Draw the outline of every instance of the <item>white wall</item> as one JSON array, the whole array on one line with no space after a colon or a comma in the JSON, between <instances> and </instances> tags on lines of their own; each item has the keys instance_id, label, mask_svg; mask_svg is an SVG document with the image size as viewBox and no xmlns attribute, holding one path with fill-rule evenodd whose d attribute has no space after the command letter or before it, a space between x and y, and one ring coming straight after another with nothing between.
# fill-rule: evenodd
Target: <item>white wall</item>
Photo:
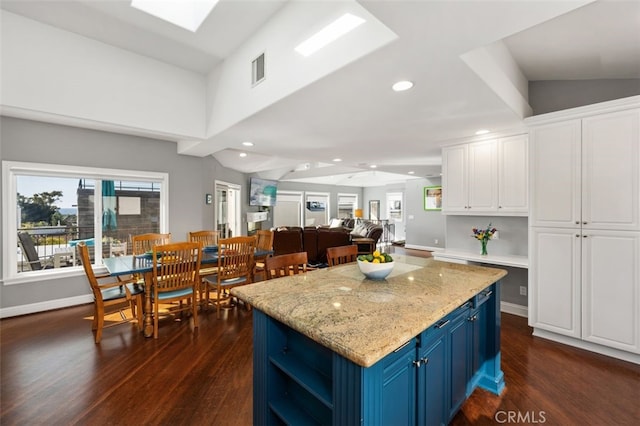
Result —
<instances>
[{"instance_id":1,"label":"white wall","mask_svg":"<svg viewBox=\"0 0 640 426\"><path fill-rule=\"evenodd\" d=\"M195 138L205 136L205 97L206 81L204 76L143 56L37 22L3 10L0 17L2 61L1 65L0 97L4 111L26 111L56 117L75 117L98 125L108 124L130 129L146 129L164 134Z\"/></svg>"},{"instance_id":2,"label":"white wall","mask_svg":"<svg viewBox=\"0 0 640 426\"><path fill-rule=\"evenodd\" d=\"M208 76L207 136L213 136L319 79L397 38L395 34L379 22L376 18L354 1L326 2L290 2L284 7ZM352 12L368 21L341 38L340 42L326 47L310 57L304 57L293 50L297 45L329 23L347 12ZM265 52L265 80L253 88L251 84L251 61ZM206 151L214 142L203 142L199 144L180 144L181 153L199 155Z\"/></svg>"}]
</instances>

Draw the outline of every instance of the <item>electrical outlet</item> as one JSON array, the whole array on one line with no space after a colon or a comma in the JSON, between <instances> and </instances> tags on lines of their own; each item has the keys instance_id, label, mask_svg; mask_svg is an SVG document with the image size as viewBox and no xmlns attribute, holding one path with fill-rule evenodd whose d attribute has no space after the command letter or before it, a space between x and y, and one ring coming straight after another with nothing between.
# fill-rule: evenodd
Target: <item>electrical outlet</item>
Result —
<instances>
[{"instance_id":1,"label":"electrical outlet","mask_svg":"<svg viewBox=\"0 0 640 426\"><path fill-rule=\"evenodd\" d=\"M527 287L525 286L521 286L519 287L520 291L520 295L525 296L527 296Z\"/></svg>"},{"instance_id":2,"label":"electrical outlet","mask_svg":"<svg viewBox=\"0 0 640 426\"><path fill-rule=\"evenodd\" d=\"M496 240L500 239L499 238L499 232L497 231L495 231L492 237L491 238L491 239Z\"/></svg>"},{"instance_id":3,"label":"electrical outlet","mask_svg":"<svg viewBox=\"0 0 640 426\"><path fill-rule=\"evenodd\" d=\"M438 244L439 242L439 240L438 239L434 239L434 244Z\"/></svg>"}]
</instances>

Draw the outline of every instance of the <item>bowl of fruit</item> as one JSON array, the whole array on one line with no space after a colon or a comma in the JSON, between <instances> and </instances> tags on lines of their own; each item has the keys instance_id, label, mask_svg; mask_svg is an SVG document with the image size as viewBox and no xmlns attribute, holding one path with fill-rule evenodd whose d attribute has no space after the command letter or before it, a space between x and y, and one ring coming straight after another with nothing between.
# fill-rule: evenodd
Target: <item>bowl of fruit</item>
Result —
<instances>
[{"instance_id":1,"label":"bowl of fruit","mask_svg":"<svg viewBox=\"0 0 640 426\"><path fill-rule=\"evenodd\" d=\"M371 254L357 256L357 263L360 270L368 279L375 280L384 280L391 272L393 270L394 264L393 258L388 254L375 251Z\"/></svg>"}]
</instances>

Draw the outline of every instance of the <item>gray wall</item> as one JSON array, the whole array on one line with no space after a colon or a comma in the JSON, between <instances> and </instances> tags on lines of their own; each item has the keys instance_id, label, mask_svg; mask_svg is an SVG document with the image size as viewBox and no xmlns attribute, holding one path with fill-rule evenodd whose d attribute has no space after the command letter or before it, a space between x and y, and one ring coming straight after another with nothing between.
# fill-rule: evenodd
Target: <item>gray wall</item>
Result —
<instances>
[{"instance_id":1,"label":"gray wall","mask_svg":"<svg viewBox=\"0 0 640 426\"><path fill-rule=\"evenodd\" d=\"M489 254L502 255L528 255L528 217L469 216L447 215L446 221L447 249L456 249L480 254L482 243L473 237L472 228L485 228L490 223L498 230L499 240L489 240L487 250ZM492 265L485 265L491 267L495 267L508 270L508 274L502 281L502 287L501 300L523 306L528 306L527 296L520 295L520 286L528 287L527 269L521 268L514 268Z\"/></svg>"},{"instance_id":2,"label":"gray wall","mask_svg":"<svg viewBox=\"0 0 640 426\"><path fill-rule=\"evenodd\" d=\"M636 95L640 95L640 79L602 79L596 80L552 81L529 81L529 104L532 108L535 115L612 100Z\"/></svg>"},{"instance_id":3,"label":"gray wall","mask_svg":"<svg viewBox=\"0 0 640 426\"><path fill-rule=\"evenodd\" d=\"M439 211L424 211L424 188L428 186L437 186L441 185L441 178L433 178L429 179L413 180L408 181L405 187L406 223L406 246L437 248L445 248L445 216Z\"/></svg>"},{"instance_id":4,"label":"gray wall","mask_svg":"<svg viewBox=\"0 0 640 426\"><path fill-rule=\"evenodd\" d=\"M242 185L245 191L247 182L244 174L224 168L211 157L203 158L177 155L175 143L144 138L4 117L0 117L0 151L2 160L63 164L79 166L165 172L169 174L169 226L175 240L185 240L188 230L213 229L213 205L205 205L204 194L213 192L215 178ZM48 280L0 287L0 307L4 308L79 296L89 294L89 288L83 273L73 277L55 280Z\"/></svg>"}]
</instances>

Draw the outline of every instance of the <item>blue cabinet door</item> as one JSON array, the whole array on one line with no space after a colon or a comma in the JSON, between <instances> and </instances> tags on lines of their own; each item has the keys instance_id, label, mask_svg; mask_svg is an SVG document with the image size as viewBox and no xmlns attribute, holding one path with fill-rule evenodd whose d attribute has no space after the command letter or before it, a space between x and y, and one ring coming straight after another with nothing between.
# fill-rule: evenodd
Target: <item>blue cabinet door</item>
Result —
<instances>
[{"instance_id":1,"label":"blue cabinet door","mask_svg":"<svg viewBox=\"0 0 640 426\"><path fill-rule=\"evenodd\" d=\"M418 375L417 424L421 426L447 425L447 411L445 411L447 367L446 357L447 351L445 339L445 331L441 329L434 329L423 334L418 355L418 359L422 365L417 369Z\"/></svg>"},{"instance_id":2,"label":"blue cabinet door","mask_svg":"<svg viewBox=\"0 0 640 426\"><path fill-rule=\"evenodd\" d=\"M415 361L416 349L416 340L412 339L410 343L382 360L383 365L382 384L382 410L380 414L380 425L411 425L415 424L416 412L416 365Z\"/></svg>"},{"instance_id":3,"label":"blue cabinet door","mask_svg":"<svg viewBox=\"0 0 640 426\"><path fill-rule=\"evenodd\" d=\"M470 376L469 372L470 368L470 342L469 338L470 334L469 309L461 309L452 319L447 332L447 339L449 347L450 374L448 402L448 419L451 419L456 413L466 398L467 390L467 383Z\"/></svg>"}]
</instances>

